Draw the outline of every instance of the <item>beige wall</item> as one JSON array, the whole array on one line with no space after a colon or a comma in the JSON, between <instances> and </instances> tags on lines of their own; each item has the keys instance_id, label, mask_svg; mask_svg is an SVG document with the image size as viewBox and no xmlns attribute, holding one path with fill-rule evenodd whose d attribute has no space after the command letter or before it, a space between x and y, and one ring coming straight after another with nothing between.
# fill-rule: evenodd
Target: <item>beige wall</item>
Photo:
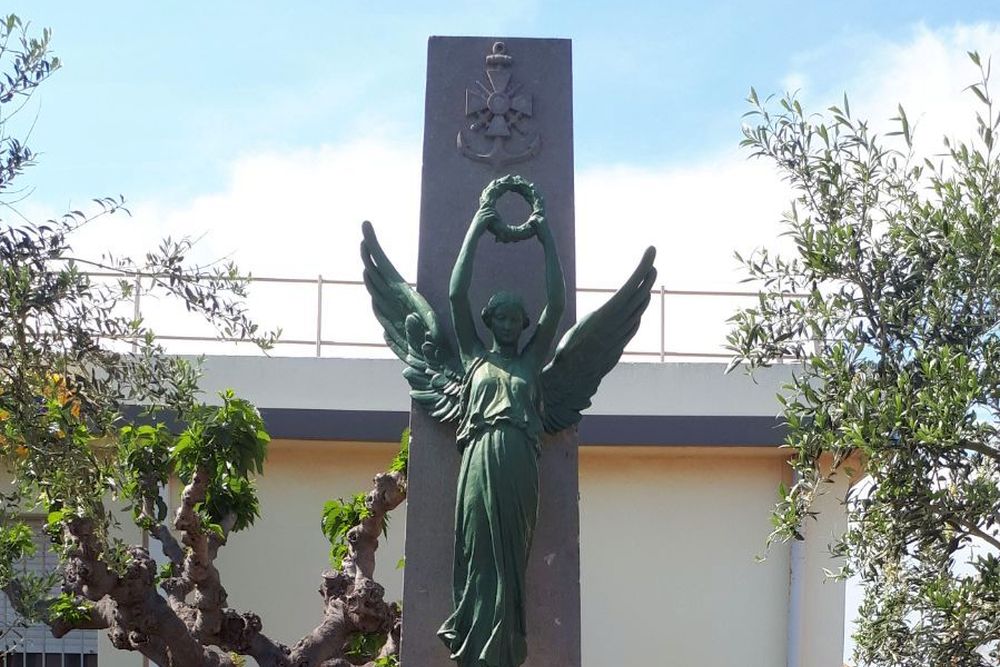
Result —
<instances>
[{"instance_id":1,"label":"beige wall","mask_svg":"<svg viewBox=\"0 0 1000 667\"><path fill-rule=\"evenodd\" d=\"M797 620L800 624L802 637L795 667L841 667L843 662L846 585L822 575L824 568L835 572L843 562L830 556L829 547L847 528L847 517L843 502L851 482L844 474L834 478L834 483L825 487L825 493L817 498L813 509L820 512L818 521L807 522L803 529L806 540L802 543L802 612Z\"/></svg>"},{"instance_id":2,"label":"beige wall","mask_svg":"<svg viewBox=\"0 0 1000 667\"><path fill-rule=\"evenodd\" d=\"M764 452L719 449L589 447L581 449L581 496L583 640L584 664L590 667L617 665L777 667L785 664L788 564L788 549L774 549L765 562L756 562L770 527L768 514L787 467L774 449Z\"/></svg>"},{"instance_id":3,"label":"beige wall","mask_svg":"<svg viewBox=\"0 0 1000 667\"><path fill-rule=\"evenodd\" d=\"M583 447L580 457L583 649L584 667L643 666L782 667L786 664L789 594L789 548L783 544L773 548L764 562L756 562L770 528L769 517L779 481L789 482L783 450L737 448ZM367 490L372 475L385 468L395 452L395 444L294 441L273 442L264 475L259 481L263 515L252 529L233 536L218 560L232 607L258 611L270 636L291 644L320 619L319 575L327 566L328 546L319 529L320 510L327 499ZM825 547L844 521L838 502L843 493L839 486L824 498L821 520L809 526L803 552L800 663L803 667L839 667L842 647L843 585L823 581L822 567L834 569ZM379 550L378 580L386 586L388 599L399 599L403 573L394 568L402 553L406 513L394 512L388 542ZM137 667L142 661L137 655L114 651L102 634L100 659L103 667Z\"/></svg>"}]
</instances>

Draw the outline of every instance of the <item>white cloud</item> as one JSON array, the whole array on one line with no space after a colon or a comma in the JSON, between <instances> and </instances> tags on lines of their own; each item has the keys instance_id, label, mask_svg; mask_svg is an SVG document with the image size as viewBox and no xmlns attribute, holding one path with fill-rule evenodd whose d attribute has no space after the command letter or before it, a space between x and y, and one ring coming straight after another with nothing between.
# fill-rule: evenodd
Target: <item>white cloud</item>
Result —
<instances>
[{"instance_id":1,"label":"white cloud","mask_svg":"<svg viewBox=\"0 0 1000 667\"><path fill-rule=\"evenodd\" d=\"M767 164L749 161L736 152L707 159L695 165L648 168L624 166L589 169L577 176L577 260L581 286L612 286L623 279L648 244L658 247L657 265L661 282L673 289L731 289L741 277L735 270L734 249L748 250L763 243L772 243L779 229L775 223L788 199L788 189L778 181Z\"/></svg>"},{"instance_id":2,"label":"white cloud","mask_svg":"<svg viewBox=\"0 0 1000 667\"><path fill-rule=\"evenodd\" d=\"M914 148L919 152L934 153L943 150L942 136L971 139L975 130L974 113L981 108L972 93L963 90L969 85L979 81L979 73L966 53L977 50L985 63L992 53L1000 58L1000 24L981 23L973 25L960 25L934 30L922 24L913 28L910 39L902 43L888 42L870 44L859 60L852 76L818 95L817 103L809 103L816 110L840 101L843 90L849 91L853 116L871 119L874 127L883 132L898 129L889 119L897 115L897 106L902 104L911 122L917 126L917 142Z\"/></svg>"},{"instance_id":3,"label":"white cloud","mask_svg":"<svg viewBox=\"0 0 1000 667\"><path fill-rule=\"evenodd\" d=\"M419 191L420 145L375 138L305 150L244 156L233 164L228 184L222 191L185 202L133 202L134 219L102 221L86 234L90 248L99 251L110 238L136 252L165 235L205 235L197 251L202 259L231 255L242 267L260 275L355 279L361 274L357 248L361 220L372 219L388 253L406 277L414 277ZM769 163L749 160L735 149L685 164L665 162L660 166L610 165L591 168L577 173L577 265L580 286L612 287L620 284L647 245L657 245L660 280L669 289L733 290L742 288L733 253L776 244L781 212L788 206L789 192ZM942 133L970 135L972 96L960 92L976 75L964 52L1000 53L1000 26L956 26L938 31L919 26L908 42L872 44L852 75L828 91L807 91L810 108L820 109L839 100L841 90L850 90L854 115L882 122L894 114L899 100L919 126L920 136L936 150ZM678 297L668 302L669 348L704 349L706 327L722 337L724 317L732 310L733 301L699 301ZM305 287L298 298L271 296L261 302L292 338L313 336L314 295ZM784 82L804 87L816 77L798 60ZM643 347L657 346L655 331L644 331ZM351 298L349 308L365 309L365 301ZM583 311L598 303L593 299L580 304ZM375 331L366 329L365 337L378 337ZM332 293L324 304L333 307ZM290 327L289 317L301 322ZM350 330L337 336L355 336Z\"/></svg>"},{"instance_id":4,"label":"white cloud","mask_svg":"<svg viewBox=\"0 0 1000 667\"><path fill-rule=\"evenodd\" d=\"M80 255L94 257L111 246L118 255L140 256L166 236L200 238L189 260L203 263L226 257L235 260L242 270L258 277L302 278L314 281L321 274L328 279L360 280L362 267L358 250L362 220L372 220L388 253L405 277L415 277L417 220L419 208L420 151L418 145L404 145L379 139L364 139L341 145L289 152L275 152L246 156L233 163L225 189L184 202L130 201L133 218L117 215L103 218L84 229L75 244ZM316 332L316 284L275 285L257 284L251 290L251 313L266 328L283 328L285 339L314 339ZM363 289L324 286L323 339L380 341L373 318L363 317L360 325L354 327L344 313L368 312ZM145 299L142 310L148 324L162 335L208 335L212 333L176 306ZM203 343L172 343L170 348L180 352L205 351ZM277 354L313 354L311 346L282 347Z\"/></svg>"},{"instance_id":5,"label":"white cloud","mask_svg":"<svg viewBox=\"0 0 1000 667\"><path fill-rule=\"evenodd\" d=\"M419 149L415 146L398 145L379 140L361 140L338 146L325 146L318 149L247 156L234 162L225 190L178 204L142 201L129 203L134 216L131 220L118 217L103 220L87 233L87 239L97 247L113 235L135 252L164 235L200 237L196 253L201 260L231 255L240 265L258 275L344 277L359 274L360 262L357 250L362 220L371 219L387 239L387 245L411 246L415 242L419 195ZM405 272L415 266L414 260L399 252L400 268Z\"/></svg>"},{"instance_id":6,"label":"white cloud","mask_svg":"<svg viewBox=\"0 0 1000 667\"><path fill-rule=\"evenodd\" d=\"M781 84L782 90L792 93L805 89L807 86L807 79L801 72L793 71L782 78Z\"/></svg>"},{"instance_id":7,"label":"white cloud","mask_svg":"<svg viewBox=\"0 0 1000 667\"><path fill-rule=\"evenodd\" d=\"M686 166L673 165L656 168L621 166L586 170L577 176L577 258L578 282L581 287L618 287L632 270L646 245L657 246L658 282L668 290L722 291L745 290L734 254L735 249L745 253L761 245L775 245L780 228L777 222L790 197L786 186L777 179L768 164L748 161L735 151ZM665 348L683 352L719 351L727 329L725 321L744 300L722 297L672 295L665 298ZM659 350L659 299L654 299L634 346L644 350ZM581 298L578 307L582 313L599 305L606 296Z\"/></svg>"},{"instance_id":8,"label":"white cloud","mask_svg":"<svg viewBox=\"0 0 1000 667\"><path fill-rule=\"evenodd\" d=\"M415 278L419 192L419 148L372 140L305 151L247 156L234 164L225 190L174 206L158 202L134 202L134 218L105 218L86 231L82 244L96 254L114 237L117 251L138 254L166 235L200 237L195 258L204 261L230 255L244 269L261 276L358 280L361 270L358 252L361 220L371 219L390 257L405 276ZM718 157L690 167L669 166L654 170L623 166L586 170L577 176L578 275L581 286L617 287L630 272L647 245L657 245L661 280L671 289L733 289L739 278L732 255L735 248L746 250L774 238L777 217L788 195L765 164L749 162L735 154ZM287 338L307 339L315 335L315 288L310 285L255 287L253 303L264 324L283 327ZM360 289L325 287L324 338L376 341L379 334L367 316L368 305ZM722 335L722 322L733 308L732 300L715 300L702 309L691 298L671 297L670 346L678 349L705 349L697 330L709 326ZM173 334L183 317L179 310L147 303L144 311L157 332ZM644 349L658 349L657 316L653 316L638 341ZM342 312L362 313L361 325L348 325ZM604 297L594 297L580 304L583 311L596 306ZM309 347L283 348L281 353L311 353Z\"/></svg>"}]
</instances>

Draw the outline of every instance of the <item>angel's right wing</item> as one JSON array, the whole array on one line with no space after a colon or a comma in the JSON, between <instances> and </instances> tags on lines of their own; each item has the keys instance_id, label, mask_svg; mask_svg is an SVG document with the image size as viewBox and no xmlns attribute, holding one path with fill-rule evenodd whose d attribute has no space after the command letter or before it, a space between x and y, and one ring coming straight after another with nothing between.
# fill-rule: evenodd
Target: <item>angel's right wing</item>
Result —
<instances>
[{"instance_id":1,"label":"angel's right wing","mask_svg":"<svg viewBox=\"0 0 1000 667\"><path fill-rule=\"evenodd\" d=\"M602 379L618 362L626 345L637 332L643 314L650 301L652 287L656 277L656 270L653 265L655 249L650 247L629 279L603 306L583 318L565 334L558 346L553 359L542 371L541 380L544 404L543 424L547 433L554 433L580 422L582 410L589 407Z\"/></svg>"},{"instance_id":2,"label":"angel's right wing","mask_svg":"<svg viewBox=\"0 0 1000 667\"><path fill-rule=\"evenodd\" d=\"M411 386L411 397L432 416L441 421L454 421L460 417L463 379L463 370L458 358L453 352L439 326L435 312L426 300L402 278L380 247L371 224L367 221L362 224L363 236L361 253L364 264L364 283L372 298L373 310L384 331L385 340L391 349L408 366L402 373Z\"/></svg>"}]
</instances>

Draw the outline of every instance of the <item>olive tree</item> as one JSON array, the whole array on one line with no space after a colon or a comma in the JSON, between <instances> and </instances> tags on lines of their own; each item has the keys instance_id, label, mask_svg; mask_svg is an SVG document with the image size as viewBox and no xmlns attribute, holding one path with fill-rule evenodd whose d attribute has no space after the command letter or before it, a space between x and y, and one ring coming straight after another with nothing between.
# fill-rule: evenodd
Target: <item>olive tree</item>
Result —
<instances>
[{"instance_id":1,"label":"olive tree","mask_svg":"<svg viewBox=\"0 0 1000 667\"><path fill-rule=\"evenodd\" d=\"M214 325L222 337L271 346L275 334L260 332L243 305L247 284L233 264L200 265L189 262L190 240L166 241L137 260L120 256L82 257L73 252L73 235L99 216L128 213L121 198L94 200L91 212L76 211L36 225L18 212L14 179L33 162L33 152L11 132L10 115L60 64L49 52L47 30L37 39L15 15L0 23L0 171L0 468L13 482L0 496L0 589L27 623L45 623L57 637L75 629L106 629L114 647L138 652L164 667L243 664L250 655L262 666L338 667L350 664L393 665L398 653L400 607L384 601L384 590L373 579L375 552L389 512L405 499L406 448L368 494L328 503L317 526L332 540L331 571L323 573L318 625L290 647L269 638L258 612L232 609L215 559L231 533L249 528L260 512L253 477L263 471L269 437L258 410L228 391L215 406L203 405L198 394L198 362L168 354L131 306L139 291L176 299ZM37 538L24 516L40 514L60 564L52 573L25 573L17 564L34 550ZM165 560L160 567L145 546L124 543L116 534L120 515L107 501L127 504L130 520L160 544ZM178 479L184 490L172 516L163 497L169 479ZM112 275L110 280L96 280L88 269Z\"/></svg>"},{"instance_id":2,"label":"olive tree","mask_svg":"<svg viewBox=\"0 0 1000 667\"><path fill-rule=\"evenodd\" d=\"M729 341L735 356L733 363L751 369L791 359L796 362L793 379L780 399L795 480L775 508L773 539L801 539L801 525L813 516L812 503L833 475L865 473L846 500L850 525L832 550L847 559L840 576L857 575L865 591L855 636L856 658L861 664L893 666L989 665L1000 661L1000 429L1000 165L997 140L1000 118L989 89L989 65L970 52L981 79L967 89L977 107L977 134L967 140L945 139L941 154L922 156L913 152L913 128L901 106L894 120L895 130L879 137L865 121L852 117L847 100L821 115L808 114L794 96L761 101L752 89L743 145L755 156L773 161L796 195L783 220L795 250L784 253L762 250L743 260L751 278L761 286L758 302L735 315Z\"/></svg>"}]
</instances>

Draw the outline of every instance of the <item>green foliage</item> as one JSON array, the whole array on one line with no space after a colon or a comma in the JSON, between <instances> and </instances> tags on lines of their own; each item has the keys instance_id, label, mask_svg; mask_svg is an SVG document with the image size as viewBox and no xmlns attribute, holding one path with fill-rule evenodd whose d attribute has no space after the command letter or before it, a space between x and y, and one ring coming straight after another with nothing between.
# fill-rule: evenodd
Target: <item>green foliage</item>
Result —
<instances>
[{"instance_id":1,"label":"green foliage","mask_svg":"<svg viewBox=\"0 0 1000 667\"><path fill-rule=\"evenodd\" d=\"M242 399L236 398L231 390L221 393L222 405L217 407L204 406L193 411L188 427L176 440L170 451L170 459L179 478L185 483L190 482L196 470L203 469L209 474L209 480L205 501L197 508L205 525L218 527L229 513L235 515L234 532L250 526L259 515L259 500L249 475L262 473L269 437L259 413L253 405Z\"/></svg>"},{"instance_id":2,"label":"green foliage","mask_svg":"<svg viewBox=\"0 0 1000 667\"><path fill-rule=\"evenodd\" d=\"M323 533L331 543L330 562L335 569L341 569L344 557L348 555L347 534L349 530L371 515L368 507L366 494L360 493L346 500L342 498L328 501L324 506L321 519L321 528ZM400 448L390 464L388 471L407 474L410 437L410 429L405 429L401 435ZM383 536L388 532L388 517L385 517L382 527ZM397 565L397 569L402 567L403 559Z\"/></svg>"},{"instance_id":3,"label":"green foliage","mask_svg":"<svg viewBox=\"0 0 1000 667\"><path fill-rule=\"evenodd\" d=\"M51 55L49 45L51 34L48 29L43 30L41 36L30 35L25 24L17 15L11 14L0 20L0 57L5 69L4 76L0 85L0 105L12 103L16 104L26 99L49 75L60 67L59 59ZM27 167L34 163L34 154L23 142L9 132L8 127L14 112L4 113L4 120L0 126L0 191L6 190L13 179Z\"/></svg>"},{"instance_id":4,"label":"green foliage","mask_svg":"<svg viewBox=\"0 0 1000 667\"><path fill-rule=\"evenodd\" d=\"M158 490L167 484L172 471L171 450L175 437L161 421L155 424L127 425L119 429L117 458L118 490L121 497L133 502L133 517L137 525L145 530L151 530L154 523L163 522L167 516L167 507ZM154 514L148 517L143 510L144 503L154 508Z\"/></svg>"},{"instance_id":5,"label":"green foliage","mask_svg":"<svg viewBox=\"0 0 1000 667\"><path fill-rule=\"evenodd\" d=\"M13 564L22 559L33 555L35 551L32 532L28 525L19 522L4 526L0 526L0 588L5 587L11 580L14 575Z\"/></svg>"},{"instance_id":6,"label":"green foliage","mask_svg":"<svg viewBox=\"0 0 1000 667\"><path fill-rule=\"evenodd\" d=\"M75 623L84 621L89 619L92 609L92 604L87 600L64 593L54 599L50 604L48 608L50 621L62 621L70 623Z\"/></svg>"},{"instance_id":7,"label":"green foliage","mask_svg":"<svg viewBox=\"0 0 1000 667\"><path fill-rule=\"evenodd\" d=\"M406 428L402 433L400 441L400 448L389 467L389 472L397 472L401 473L405 476L408 471L408 465L410 438L410 429Z\"/></svg>"},{"instance_id":8,"label":"green foliage","mask_svg":"<svg viewBox=\"0 0 1000 667\"><path fill-rule=\"evenodd\" d=\"M334 569L341 569L344 557L348 555L347 536L348 531L364 519L370 517L370 512L366 504L366 494L360 493L347 500L341 499L331 500L324 504L321 521L321 528L323 533L331 543L330 562Z\"/></svg>"},{"instance_id":9,"label":"green foliage","mask_svg":"<svg viewBox=\"0 0 1000 667\"><path fill-rule=\"evenodd\" d=\"M178 575L177 569L171 561L167 561L159 566L156 579L158 583Z\"/></svg>"},{"instance_id":10,"label":"green foliage","mask_svg":"<svg viewBox=\"0 0 1000 667\"><path fill-rule=\"evenodd\" d=\"M27 572L17 572L11 585L16 587L18 591L18 602L15 611L20 620L25 623L44 623L48 621L49 617L45 610L50 601L52 589L57 585L60 575L56 572L39 573Z\"/></svg>"},{"instance_id":11,"label":"green foliage","mask_svg":"<svg viewBox=\"0 0 1000 667\"><path fill-rule=\"evenodd\" d=\"M833 550L847 559L842 575L857 574L866 590L856 635L857 661L872 666L988 665L1000 661L1000 562L982 547L1000 547L1000 170L995 141L1000 119L989 92L988 67L980 67L981 80L969 88L980 104L975 141L946 140L944 154L923 159L913 153L913 128L901 107L894 119L897 129L885 140L852 115L846 99L824 117L807 114L794 96L762 103L752 90L743 146L776 164L797 195L784 221L795 250L785 256L763 250L744 260L751 279L762 286L757 304L736 314L729 341L735 355L732 367L744 363L751 369L790 359L800 362L781 401L797 481L781 491L771 539L800 539L802 523L815 514L811 504L832 476L860 463L869 478L854 488L848 502L850 525Z\"/></svg>"},{"instance_id":12,"label":"green foliage","mask_svg":"<svg viewBox=\"0 0 1000 667\"><path fill-rule=\"evenodd\" d=\"M398 657L394 655L390 655L388 656L382 656L377 658L373 661L374 667L399 667L400 663Z\"/></svg>"},{"instance_id":13,"label":"green foliage","mask_svg":"<svg viewBox=\"0 0 1000 667\"><path fill-rule=\"evenodd\" d=\"M345 653L349 660L353 660L362 659L367 660L371 660L375 657L387 640L387 635L380 633L358 633L351 636L347 643Z\"/></svg>"},{"instance_id":14,"label":"green foliage","mask_svg":"<svg viewBox=\"0 0 1000 667\"><path fill-rule=\"evenodd\" d=\"M103 549L100 555L100 559L115 573L120 576L124 576L128 568L132 561L132 557L129 552L128 546L122 539L112 536L107 536L103 545Z\"/></svg>"}]
</instances>

